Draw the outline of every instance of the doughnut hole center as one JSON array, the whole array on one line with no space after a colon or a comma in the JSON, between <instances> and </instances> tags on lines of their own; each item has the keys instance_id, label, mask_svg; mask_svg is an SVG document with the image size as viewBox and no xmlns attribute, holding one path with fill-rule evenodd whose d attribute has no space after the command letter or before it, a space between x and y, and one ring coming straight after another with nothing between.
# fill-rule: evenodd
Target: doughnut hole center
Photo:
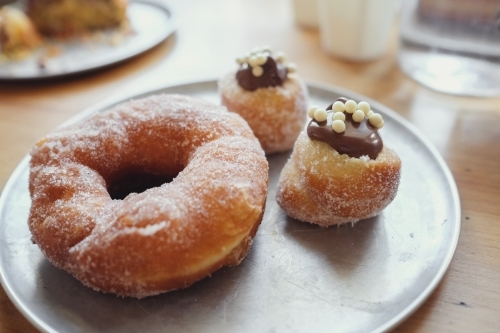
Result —
<instances>
[{"instance_id":1,"label":"doughnut hole center","mask_svg":"<svg viewBox=\"0 0 500 333\"><path fill-rule=\"evenodd\" d=\"M141 193L151 188L159 187L165 183L169 183L177 176L175 175L155 174L140 170L135 170L131 171L123 172L113 176L110 180L107 180L107 189L111 198L115 200L122 200L130 194L133 193Z\"/></svg>"}]
</instances>

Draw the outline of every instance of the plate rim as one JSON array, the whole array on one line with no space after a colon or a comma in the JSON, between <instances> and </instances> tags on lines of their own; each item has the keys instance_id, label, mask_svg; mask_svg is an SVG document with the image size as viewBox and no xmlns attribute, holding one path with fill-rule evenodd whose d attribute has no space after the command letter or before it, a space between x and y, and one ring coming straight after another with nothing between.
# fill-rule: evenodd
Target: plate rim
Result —
<instances>
[{"instance_id":1,"label":"plate rim","mask_svg":"<svg viewBox=\"0 0 500 333\"><path fill-rule=\"evenodd\" d=\"M37 75L13 76L0 74L0 82L10 82L33 81L47 80L77 75L102 69L120 63L138 56L154 48L167 39L178 29L178 18L175 10L172 10L172 6L164 2L161 2L157 0L129 0L129 6L132 4L139 4L148 5L166 13L168 17L168 30L160 37L153 42L133 52L118 56L101 64L84 66L76 70L70 71L62 71L51 74L52 73Z\"/></svg>"},{"instance_id":2,"label":"plate rim","mask_svg":"<svg viewBox=\"0 0 500 333\"><path fill-rule=\"evenodd\" d=\"M324 82L308 79L304 79L309 90L320 90L324 92L343 95L366 101L384 114L387 114L421 140L425 147L431 153L444 175L450 191L453 204L452 213L456 216L450 242L439 269L429 284L410 304L391 319L378 327L373 331L380 332L387 331L395 328L410 316L426 301L439 285L447 271L455 254L461 230L461 206L458 189L454 178L447 164L432 142L414 125L405 118L385 105L354 91ZM169 89L179 89L199 85L217 85L219 79L207 79L183 81L142 90L132 93L120 94L108 98L80 111L58 126L62 127L86 118L95 113L104 111L118 104L134 98L140 98L150 95L161 93ZM34 326L41 331L49 333L59 333L49 327L37 316L22 303L14 293L11 286L7 281L4 270L3 261L0 256L0 282L6 294L20 313ZM0 223L2 223L1 217L5 208L6 197L25 168L29 161L29 152L18 164L8 179L0 194Z\"/></svg>"},{"instance_id":3,"label":"plate rim","mask_svg":"<svg viewBox=\"0 0 500 333\"><path fill-rule=\"evenodd\" d=\"M439 270L427 287L408 306L392 319L379 327L376 331L380 331L384 332L395 328L414 313L430 296L436 289L442 280L448 269L455 254L459 239L461 228L461 204L457 185L449 167L434 145L418 128L405 118L393 110L383 104L356 92L340 87L333 86L319 82L315 82L316 87L323 90L330 90L326 87L335 87L337 92L344 92L350 96L356 96L358 100L364 100L382 112L389 115L422 141L433 156L444 174L451 191L453 204L453 212L456 217L450 245Z\"/></svg>"}]
</instances>

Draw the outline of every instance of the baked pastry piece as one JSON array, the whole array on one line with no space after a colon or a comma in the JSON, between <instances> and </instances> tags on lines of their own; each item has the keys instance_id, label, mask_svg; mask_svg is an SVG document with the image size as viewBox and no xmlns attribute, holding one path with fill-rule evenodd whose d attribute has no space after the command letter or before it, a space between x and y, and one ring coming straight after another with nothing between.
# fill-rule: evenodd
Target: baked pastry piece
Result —
<instances>
[{"instance_id":1,"label":"baked pastry piece","mask_svg":"<svg viewBox=\"0 0 500 333\"><path fill-rule=\"evenodd\" d=\"M22 58L29 54L29 51L40 45L41 39L38 33L29 18L20 10L14 7L9 6L0 7L0 53L11 59L17 59Z\"/></svg>"},{"instance_id":2,"label":"baked pastry piece","mask_svg":"<svg viewBox=\"0 0 500 333\"><path fill-rule=\"evenodd\" d=\"M238 265L246 255L263 216L268 184L268 165L259 143L244 120L224 107L200 99L177 95L157 95L124 103L76 124L58 129L36 143L31 152L29 187L32 201L28 223L34 241L52 263L70 273L86 285L100 291L139 298L185 287L209 275L223 266Z\"/></svg>"},{"instance_id":3,"label":"baked pastry piece","mask_svg":"<svg viewBox=\"0 0 500 333\"><path fill-rule=\"evenodd\" d=\"M277 53L275 56L267 46L256 49L248 55L237 59L240 69L227 73L219 82L219 90L222 102L228 109L241 115L248 123L259 140L266 154L276 153L292 149L295 141L305 124L307 108L306 103L308 93L305 84L295 72L297 67L292 63L287 64L283 53Z\"/></svg>"},{"instance_id":4,"label":"baked pastry piece","mask_svg":"<svg viewBox=\"0 0 500 333\"><path fill-rule=\"evenodd\" d=\"M276 197L277 202L289 216L299 220L325 226L349 222L353 223L379 214L396 196L400 179L401 161L393 150L384 145L378 131L384 123L381 115L371 111L368 103L340 98L325 110L313 106L308 112L312 118L306 130L301 133L296 142L291 156L281 172Z\"/></svg>"},{"instance_id":5,"label":"baked pastry piece","mask_svg":"<svg viewBox=\"0 0 500 333\"><path fill-rule=\"evenodd\" d=\"M126 14L127 0L29 0L27 10L29 16L41 34L49 36L53 36L62 38L85 33L98 29L117 27L126 20Z\"/></svg>"}]
</instances>

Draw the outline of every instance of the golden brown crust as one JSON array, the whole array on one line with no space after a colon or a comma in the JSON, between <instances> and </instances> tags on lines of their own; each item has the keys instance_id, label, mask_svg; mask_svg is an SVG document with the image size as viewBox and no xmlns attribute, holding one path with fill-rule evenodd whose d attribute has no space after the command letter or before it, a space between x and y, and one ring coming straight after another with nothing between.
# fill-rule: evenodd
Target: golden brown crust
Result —
<instances>
[{"instance_id":1,"label":"golden brown crust","mask_svg":"<svg viewBox=\"0 0 500 333\"><path fill-rule=\"evenodd\" d=\"M247 124L238 115L227 112L225 108L197 99L176 95L161 95L125 103L112 110L96 115L81 123L57 130L37 143L31 152L30 187L32 205L28 222L33 238L51 262L70 273L87 285L95 289L124 296L143 297L187 286L225 265L236 265L245 257L263 215L268 181L268 166L263 152ZM105 186L115 173L139 166L150 173L165 172L178 175L173 181L138 194L132 193L122 200L112 200Z\"/></svg>"},{"instance_id":2,"label":"golden brown crust","mask_svg":"<svg viewBox=\"0 0 500 333\"><path fill-rule=\"evenodd\" d=\"M296 74L289 74L283 86L263 88L252 91L245 90L238 85L235 72L230 72L219 81L219 89L221 96L222 102L228 109L241 115L249 124L267 154L285 151L292 149L295 141L305 124L307 109L306 104L307 90L301 79Z\"/></svg>"},{"instance_id":3,"label":"golden brown crust","mask_svg":"<svg viewBox=\"0 0 500 333\"><path fill-rule=\"evenodd\" d=\"M91 1L73 0L30 0L28 3L28 14L40 33L47 36L66 37L89 32L93 30L116 27L126 20L126 16L127 0L95 0Z\"/></svg>"},{"instance_id":4,"label":"golden brown crust","mask_svg":"<svg viewBox=\"0 0 500 333\"><path fill-rule=\"evenodd\" d=\"M14 7L6 6L0 8L0 53L6 56L10 59L21 59L29 55L29 52L41 44L41 38L29 18L20 10Z\"/></svg>"},{"instance_id":5,"label":"golden brown crust","mask_svg":"<svg viewBox=\"0 0 500 333\"><path fill-rule=\"evenodd\" d=\"M304 131L298 138L291 156L280 176L276 199L280 206L292 217L300 220L325 226L349 222L354 222L377 215L393 200L397 192L400 177L401 161L394 151L387 147L383 148L375 161L366 157L358 158L351 158L344 154L339 154L324 142L309 139Z\"/></svg>"}]
</instances>

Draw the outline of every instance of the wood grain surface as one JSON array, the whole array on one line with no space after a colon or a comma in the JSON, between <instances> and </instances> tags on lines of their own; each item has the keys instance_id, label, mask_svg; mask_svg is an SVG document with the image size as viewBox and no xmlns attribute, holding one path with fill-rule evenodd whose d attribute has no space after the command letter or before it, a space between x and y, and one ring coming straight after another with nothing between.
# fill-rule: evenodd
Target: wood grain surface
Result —
<instances>
[{"instance_id":1,"label":"wood grain surface","mask_svg":"<svg viewBox=\"0 0 500 333\"><path fill-rule=\"evenodd\" d=\"M175 34L156 48L130 60L95 72L53 80L13 82L0 81L0 188L2 188L17 165L38 139L66 120L84 109L113 95L166 85L217 77L235 67L235 57L259 45L266 44L283 51L298 65L299 73L305 78L337 85L361 93L390 107L418 127L434 144L449 166L458 185L462 208L462 230L457 250L449 269L440 285L426 302L412 315L394 330L398 332L500 332L500 98L480 99L448 96L426 89L405 76L397 67L397 27L394 28L391 46L386 56L378 60L365 63L352 63L330 57L322 51L318 31L302 29L294 23L291 0L273 0L236 1L232 0L185 0L176 2L173 7L179 19L179 29ZM0 332L37 332L21 314L0 288Z\"/></svg>"}]
</instances>

